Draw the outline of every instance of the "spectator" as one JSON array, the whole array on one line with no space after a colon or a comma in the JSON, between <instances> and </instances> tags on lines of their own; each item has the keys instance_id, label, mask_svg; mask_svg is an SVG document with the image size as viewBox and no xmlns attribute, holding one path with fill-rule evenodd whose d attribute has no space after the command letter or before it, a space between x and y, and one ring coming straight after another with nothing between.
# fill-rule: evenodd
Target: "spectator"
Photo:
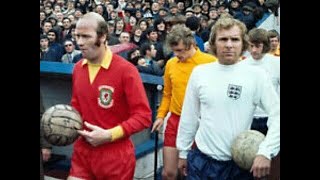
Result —
<instances>
[{"instance_id":1,"label":"spectator","mask_svg":"<svg viewBox=\"0 0 320 180\"><path fill-rule=\"evenodd\" d=\"M181 14L183 14L185 10L185 3L182 1L178 1L177 4L178 12Z\"/></svg>"},{"instance_id":2,"label":"spectator","mask_svg":"<svg viewBox=\"0 0 320 180\"><path fill-rule=\"evenodd\" d=\"M40 11L40 23L44 22L46 18L46 15L44 11Z\"/></svg>"},{"instance_id":3,"label":"spectator","mask_svg":"<svg viewBox=\"0 0 320 180\"><path fill-rule=\"evenodd\" d=\"M117 12L114 10L113 12L112 10L109 16L108 20L117 20L115 19L120 18L122 17L118 17L118 12Z\"/></svg>"},{"instance_id":4,"label":"spectator","mask_svg":"<svg viewBox=\"0 0 320 180\"><path fill-rule=\"evenodd\" d=\"M57 4L55 6L54 4L53 14L51 14L55 16L57 12L58 13L61 13L62 11L61 6ZM51 17L52 17L52 16L51 15Z\"/></svg>"},{"instance_id":5,"label":"spectator","mask_svg":"<svg viewBox=\"0 0 320 180\"><path fill-rule=\"evenodd\" d=\"M64 41L64 48L66 53L62 56L61 61L64 63L73 63L73 61L74 57L78 54L81 54L81 51L80 50L76 50L75 47L75 43L71 40L68 39Z\"/></svg>"},{"instance_id":6,"label":"spectator","mask_svg":"<svg viewBox=\"0 0 320 180\"><path fill-rule=\"evenodd\" d=\"M158 19L159 17L159 11L160 7L158 2L152 2L151 8L151 12L152 16L154 19Z\"/></svg>"},{"instance_id":7,"label":"spectator","mask_svg":"<svg viewBox=\"0 0 320 180\"><path fill-rule=\"evenodd\" d=\"M236 14L241 13L241 2L240 4L239 0L231 0L228 5L229 13L231 15L234 17Z\"/></svg>"},{"instance_id":8,"label":"spectator","mask_svg":"<svg viewBox=\"0 0 320 180\"><path fill-rule=\"evenodd\" d=\"M248 5L244 5L241 12L236 14L235 14L234 18L239 20L245 24L247 29L250 30L255 27L256 20L255 19L255 18L253 14L253 9L252 7Z\"/></svg>"},{"instance_id":9,"label":"spectator","mask_svg":"<svg viewBox=\"0 0 320 180\"><path fill-rule=\"evenodd\" d=\"M194 12L194 16L198 17L199 19L200 17L202 14L201 15L202 9L202 8L200 4L199 3L195 3L192 7L192 8Z\"/></svg>"},{"instance_id":10,"label":"spectator","mask_svg":"<svg viewBox=\"0 0 320 180\"><path fill-rule=\"evenodd\" d=\"M83 12L79 9L76 9L74 14L75 20L75 24L84 14L85 13L81 13Z\"/></svg>"},{"instance_id":11,"label":"spectator","mask_svg":"<svg viewBox=\"0 0 320 180\"><path fill-rule=\"evenodd\" d=\"M108 45L112 45L119 44L119 41L118 36L117 38L114 34L115 28L115 21L113 20L109 20L108 22L107 20L108 26L108 35L109 33L108 40Z\"/></svg>"},{"instance_id":12,"label":"spectator","mask_svg":"<svg viewBox=\"0 0 320 180\"><path fill-rule=\"evenodd\" d=\"M126 23L125 25L126 29L125 30L126 32L130 32L134 26L135 27L137 24L137 20L135 16L130 16L129 19L129 23Z\"/></svg>"},{"instance_id":13,"label":"spectator","mask_svg":"<svg viewBox=\"0 0 320 180\"><path fill-rule=\"evenodd\" d=\"M140 52L139 47L135 47L137 48L134 48L128 51L128 59L126 59L130 62L132 62L132 59L138 56L140 56Z\"/></svg>"},{"instance_id":14,"label":"spectator","mask_svg":"<svg viewBox=\"0 0 320 180\"><path fill-rule=\"evenodd\" d=\"M46 35L47 35L48 32L51 28L52 30L53 25L52 27L52 22L49 20L45 20L43 23L41 34Z\"/></svg>"},{"instance_id":15,"label":"spectator","mask_svg":"<svg viewBox=\"0 0 320 180\"><path fill-rule=\"evenodd\" d=\"M74 14L75 10L75 4L74 0L67 0L67 9L61 13L65 16L64 17L70 16L68 15L73 14Z\"/></svg>"},{"instance_id":16,"label":"spectator","mask_svg":"<svg viewBox=\"0 0 320 180\"><path fill-rule=\"evenodd\" d=\"M117 37L118 39L120 35L123 31L124 33L125 25L124 20L118 17L118 18L115 19L115 33L114 31L113 36Z\"/></svg>"},{"instance_id":17,"label":"spectator","mask_svg":"<svg viewBox=\"0 0 320 180\"><path fill-rule=\"evenodd\" d=\"M49 39L47 35L40 35L40 61L51 61L60 62L61 57L57 54L59 54L56 49L52 48L49 47Z\"/></svg>"},{"instance_id":18,"label":"spectator","mask_svg":"<svg viewBox=\"0 0 320 180\"><path fill-rule=\"evenodd\" d=\"M58 34L61 34L62 29L58 24L57 25L58 21L55 17L49 17L48 20L50 20L52 24L52 29L56 30Z\"/></svg>"},{"instance_id":19,"label":"spectator","mask_svg":"<svg viewBox=\"0 0 320 180\"><path fill-rule=\"evenodd\" d=\"M159 18L155 20L153 26L156 30L158 34L158 39L160 42L164 42L166 38L167 33L166 30L166 23L164 19L160 18Z\"/></svg>"},{"instance_id":20,"label":"spectator","mask_svg":"<svg viewBox=\"0 0 320 180\"><path fill-rule=\"evenodd\" d=\"M62 42L67 39L70 39L71 37L71 30L70 30L72 23L71 25L71 20L67 17L65 17L65 19L64 17L62 21L63 25L63 29L60 35L61 39L61 43Z\"/></svg>"},{"instance_id":21,"label":"spectator","mask_svg":"<svg viewBox=\"0 0 320 180\"><path fill-rule=\"evenodd\" d=\"M131 43L130 40L130 34L127 32L122 32L120 35L119 40L120 44L119 45L130 44L134 45L131 47L135 47L135 44ZM128 59L128 52L132 49L130 48L128 49L127 49L119 53L118 54L125 59Z\"/></svg>"},{"instance_id":22,"label":"spectator","mask_svg":"<svg viewBox=\"0 0 320 180\"><path fill-rule=\"evenodd\" d=\"M185 14L186 18L188 18L194 15L194 13L193 9L189 7L189 8L186 9Z\"/></svg>"},{"instance_id":23,"label":"spectator","mask_svg":"<svg viewBox=\"0 0 320 180\"><path fill-rule=\"evenodd\" d=\"M157 54L156 55L155 60L162 69L164 67L166 62L163 50L163 43L160 41L158 41L158 33L156 29L152 26L146 30L146 34L147 38L143 43L147 42L154 45L155 49L157 50Z\"/></svg>"},{"instance_id":24,"label":"spectator","mask_svg":"<svg viewBox=\"0 0 320 180\"><path fill-rule=\"evenodd\" d=\"M55 51L56 53L56 57L59 58L54 61L60 61L62 57L62 56L64 53L64 49L61 43L60 42L59 35L57 31L53 29L52 29L48 31L47 35L49 39L49 48Z\"/></svg>"},{"instance_id":25,"label":"spectator","mask_svg":"<svg viewBox=\"0 0 320 180\"><path fill-rule=\"evenodd\" d=\"M131 42L130 41L130 34L127 32L121 32L119 38L119 40L120 44L127 43Z\"/></svg>"},{"instance_id":26,"label":"spectator","mask_svg":"<svg viewBox=\"0 0 320 180\"><path fill-rule=\"evenodd\" d=\"M146 60L144 57L140 56L135 56L137 57L132 58L130 62L137 67L138 71L142 73L150 74L152 75L161 76L163 75L163 71L158 65L155 61L151 60L148 64Z\"/></svg>"},{"instance_id":27,"label":"spectator","mask_svg":"<svg viewBox=\"0 0 320 180\"><path fill-rule=\"evenodd\" d=\"M63 27L63 22L62 22L64 18L64 15L61 13L57 13L56 15L57 21L57 25L60 25L58 26Z\"/></svg>"},{"instance_id":28,"label":"spectator","mask_svg":"<svg viewBox=\"0 0 320 180\"><path fill-rule=\"evenodd\" d=\"M44 9L46 16L46 17L50 17L53 13L53 10L51 5L45 5ZM49 4L51 4L50 2Z\"/></svg>"},{"instance_id":29,"label":"spectator","mask_svg":"<svg viewBox=\"0 0 320 180\"><path fill-rule=\"evenodd\" d=\"M65 11L65 0L57 0L56 3L56 4L60 6L62 11Z\"/></svg>"},{"instance_id":30,"label":"spectator","mask_svg":"<svg viewBox=\"0 0 320 180\"><path fill-rule=\"evenodd\" d=\"M208 24L214 23L218 20L219 16L218 12L216 7L211 7L209 10L209 17Z\"/></svg>"},{"instance_id":31,"label":"spectator","mask_svg":"<svg viewBox=\"0 0 320 180\"><path fill-rule=\"evenodd\" d=\"M71 13L68 17L71 23L71 25L74 24L76 24L75 16L72 14Z\"/></svg>"},{"instance_id":32,"label":"spectator","mask_svg":"<svg viewBox=\"0 0 320 180\"><path fill-rule=\"evenodd\" d=\"M136 17L138 22L143 18L143 15L142 10L138 9L137 9L135 13L135 17ZM140 23L138 23L138 24L139 24Z\"/></svg>"},{"instance_id":33,"label":"spectator","mask_svg":"<svg viewBox=\"0 0 320 180\"><path fill-rule=\"evenodd\" d=\"M157 51L154 45L150 43L146 42L145 43L141 45L140 50L140 54L144 59L146 63L146 65L150 65L151 60L152 61L155 61L155 59ZM156 61L155 63L157 64Z\"/></svg>"},{"instance_id":34,"label":"spectator","mask_svg":"<svg viewBox=\"0 0 320 180\"><path fill-rule=\"evenodd\" d=\"M162 6L159 10L159 18L163 18L162 19L166 17L168 14L169 10L167 8L163 7Z\"/></svg>"},{"instance_id":35,"label":"spectator","mask_svg":"<svg viewBox=\"0 0 320 180\"><path fill-rule=\"evenodd\" d=\"M142 37L142 31L140 27L138 26L134 26L136 27L133 27L131 34L132 34L131 38L131 42L137 45L138 46L140 46L142 41L141 35Z\"/></svg>"},{"instance_id":36,"label":"spectator","mask_svg":"<svg viewBox=\"0 0 320 180\"><path fill-rule=\"evenodd\" d=\"M149 26L149 25L146 19L142 19L138 22L138 26L141 28L142 32L145 32Z\"/></svg>"},{"instance_id":37,"label":"spectator","mask_svg":"<svg viewBox=\"0 0 320 180\"><path fill-rule=\"evenodd\" d=\"M229 10L227 4L224 3L219 5L218 4L217 9L219 16L223 15L221 14L229 13Z\"/></svg>"},{"instance_id":38,"label":"spectator","mask_svg":"<svg viewBox=\"0 0 320 180\"><path fill-rule=\"evenodd\" d=\"M101 4L100 4L96 6L95 11L97 13L101 15L105 20L106 22L108 20L108 16L107 11L105 7L106 6L104 6Z\"/></svg>"},{"instance_id":39,"label":"spectator","mask_svg":"<svg viewBox=\"0 0 320 180\"><path fill-rule=\"evenodd\" d=\"M75 24L72 24L70 27L71 34L70 38L67 38L72 41L75 46L75 49L78 50L79 50L79 47L76 42L75 31L75 26L76 28Z\"/></svg>"},{"instance_id":40,"label":"spectator","mask_svg":"<svg viewBox=\"0 0 320 180\"><path fill-rule=\"evenodd\" d=\"M201 12L202 16L207 16L205 17L209 18L209 10L211 6L209 2L207 0L203 0L205 1L202 1L201 8Z\"/></svg>"},{"instance_id":41,"label":"spectator","mask_svg":"<svg viewBox=\"0 0 320 180\"><path fill-rule=\"evenodd\" d=\"M186 24L185 22L186 27L187 27L191 30L196 42L196 44L203 53L204 51L204 43L200 36L197 34L199 29L200 29L200 20L199 18L195 16L191 16L186 19Z\"/></svg>"},{"instance_id":42,"label":"spectator","mask_svg":"<svg viewBox=\"0 0 320 180\"><path fill-rule=\"evenodd\" d=\"M175 16L180 15L178 8L179 7L175 4L177 3L171 3L169 7L170 12L170 16Z\"/></svg>"},{"instance_id":43,"label":"spectator","mask_svg":"<svg viewBox=\"0 0 320 180\"><path fill-rule=\"evenodd\" d=\"M78 0L78 1L75 6L76 9L79 9L82 14L87 14L85 13L89 12L89 1L83 0Z\"/></svg>"},{"instance_id":44,"label":"spectator","mask_svg":"<svg viewBox=\"0 0 320 180\"><path fill-rule=\"evenodd\" d=\"M111 16L111 12L115 11L114 10L114 5L112 3L108 3L110 4L106 5L106 9L108 17L108 20L112 19L111 18L110 14Z\"/></svg>"}]
</instances>

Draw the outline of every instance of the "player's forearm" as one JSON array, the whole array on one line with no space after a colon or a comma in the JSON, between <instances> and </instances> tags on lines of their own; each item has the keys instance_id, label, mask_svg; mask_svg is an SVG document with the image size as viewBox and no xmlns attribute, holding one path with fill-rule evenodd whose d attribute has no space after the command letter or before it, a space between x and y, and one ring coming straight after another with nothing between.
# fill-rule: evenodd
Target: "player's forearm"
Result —
<instances>
[{"instance_id":1,"label":"player's forearm","mask_svg":"<svg viewBox=\"0 0 320 180\"><path fill-rule=\"evenodd\" d=\"M187 156L187 152L190 150L194 140L197 130L199 126L199 122L198 120L200 116L200 104L198 95L197 90L194 85L195 81L191 78L187 87L186 92L184 103L181 114L177 137L177 148L180 152L179 157L185 160Z\"/></svg>"},{"instance_id":2,"label":"player's forearm","mask_svg":"<svg viewBox=\"0 0 320 180\"><path fill-rule=\"evenodd\" d=\"M268 86L265 86L266 89L263 91L262 98L262 104L264 108L268 115L268 123L267 121L268 128L268 132L264 141L260 144L259 148L258 153L259 154L263 155L269 159L270 159L274 156L276 156L280 149L280 101L279 97L276 92L275 89L271 88L268 89ZM265 83L268 84L270 83Z\"/></svg>"},{"instance_id":3,"label":"player's forearm","mask_svg":"<svg viewBox=\"0 0 320 180\"><path fill-rule=\"evenodd\" d=\"M119 125L120 126L113 127L115 128L110 129L111 135L111 142L115 141L122 138L125 135L124 132L123 128Z\"/></svg>"},{"instance_id":4,"label":"player's forearm","mask_svg":"<svg viewBox=\"0 0 320 180\"><path fill-rule=\"evenodd\" d=\"M164 96L163 96L159 107L157 111L157 114L156 118L164 118L167 114L169 110L170 102L170 98L172 97Z\"/></svg>"},{"instance_id":5,"label":"player's forearm","mask_svg":"<svg viewBox=\"0 0 320 180\"><path fill-rule=\"evenodd\" d=\"M265 140L261 143L259 147L258 154L261 154L265 156L269 159L277 155L280 150L280 106L279 104L275 104L274 107L270 113L269 117L268 118L268 131Z\"/></svg>"},{"instance_id":6,"label":"player's forearm","mask_svg":"<svg viewBox=\"0 0 320 180\"><path fill-rule=\"evenodd\" d=\"M124 131L124 136L130 136L135 133L139 132L147 128L151 127L151 123L152 123L151 119L152 119L151 111L145 111L145 112L132 115L128 120L122 122L121 125Z\"/></svg>"}]
</instances>

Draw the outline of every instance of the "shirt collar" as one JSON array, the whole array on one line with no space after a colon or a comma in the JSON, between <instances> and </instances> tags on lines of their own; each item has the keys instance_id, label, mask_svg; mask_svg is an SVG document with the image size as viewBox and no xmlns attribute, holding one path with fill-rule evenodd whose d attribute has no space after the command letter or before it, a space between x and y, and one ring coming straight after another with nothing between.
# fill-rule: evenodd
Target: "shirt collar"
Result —
<instances>
[{"instance_id":1,"label":"shirt collar","mask_svg":"<svg viewBox=\"0 0 320 180\"><path fill-rule=\"evenodd\" d=\"M196 51L194 55L186 60L188 61L192 61L192 59L197 59L201 54L201 50L197 47L195 47Z\"/></svg>"},{"instance_id":2,"label":"shirt collar","mask_svg":"<svg viewBox=\"0 0 320 180\"><path fill-rule=\"evenodd\" d=\"M106 48L106 51L103 59L101 64L99 65L102 67L106 69L108 69L110 65L112 58L112 53L110 49L111 48ZM82 63L82 66L86 64L90 64L90 62L86 59L84 59Z\"/></svg>"}]
</instances>

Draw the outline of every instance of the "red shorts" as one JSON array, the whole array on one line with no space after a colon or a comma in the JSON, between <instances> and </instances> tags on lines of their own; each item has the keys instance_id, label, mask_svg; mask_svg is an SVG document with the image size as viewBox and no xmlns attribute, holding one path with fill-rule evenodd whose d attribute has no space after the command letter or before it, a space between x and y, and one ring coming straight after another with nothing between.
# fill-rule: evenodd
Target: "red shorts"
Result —
<instances>
[{"instance_id":1,"label":"red shorts","mask_svg":"<svg viewBox=\"0 0 320 180\"><path fill-rule=\"evenodd\" d=\"M178 128L179 124L180 116L179 116L175 114L171 113L171 114L168 120L167 119L167 124L165 130L164 142L164 146L174 147L175 149L176 145L176 141Z\"/></svg>"},{"instance_id":2,"label":"red shorts","mask_svg":"<svg viewBox=\"0 0 320 180\"><path fill-rule=\"evenodd\" d=\"M71 167L70 171L69 176L71 176L88 180L103 180L107 179L128 180L132 180L134 175L135 165L135 156L133 144L130 140L126 139L118 142L107 144L102 146L94 147L81 140L75 144L71 160Z\"/></svg>"}]
</instances>

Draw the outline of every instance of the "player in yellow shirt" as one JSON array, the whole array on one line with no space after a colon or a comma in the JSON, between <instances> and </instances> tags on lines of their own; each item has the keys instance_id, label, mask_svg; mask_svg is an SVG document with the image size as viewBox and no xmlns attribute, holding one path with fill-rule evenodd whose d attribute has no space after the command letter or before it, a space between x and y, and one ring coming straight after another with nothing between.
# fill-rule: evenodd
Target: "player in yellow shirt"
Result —
<instances>
[{"instance_id":1,"label":"player in yellow shirt","mask_svg":"<svg viewBox=\"0 0 320 180\"><path fill-rule=\"evenodd\" d=\"M268 36L270 41L270 45L271 49L270 48L269 54L275 55L276 56L280 56L280 37L279 33L275 30L269 30L268 32Z\"/></svg>"},{"instance_id":2,"label":"player in yellow shirt","mask_svg":"<svg viewBox=\"0 0 320 180\"><path fill-rule=\"evenodd\" d=\"M216 61L218 59L212 55L200 51L196 44L194 37L192 34L191 30L183 25L175 25L167 36L166 40L168 45L174 53L175 57L169 59L166 65L164 75L164 86L163 95L160 106L157 113L157 117L152 129L152 132L156 130L159 131L168 112L172 113L167 121L167 123L164 135L164 146L163 150L164 166L162 174L162 178L166 180L169 179L176 179L178 175L178 152L176 148L176 139L178 126L184 98L186 88L188 80L193 69L197 65Z\"/></svg>"}]
</instances>

